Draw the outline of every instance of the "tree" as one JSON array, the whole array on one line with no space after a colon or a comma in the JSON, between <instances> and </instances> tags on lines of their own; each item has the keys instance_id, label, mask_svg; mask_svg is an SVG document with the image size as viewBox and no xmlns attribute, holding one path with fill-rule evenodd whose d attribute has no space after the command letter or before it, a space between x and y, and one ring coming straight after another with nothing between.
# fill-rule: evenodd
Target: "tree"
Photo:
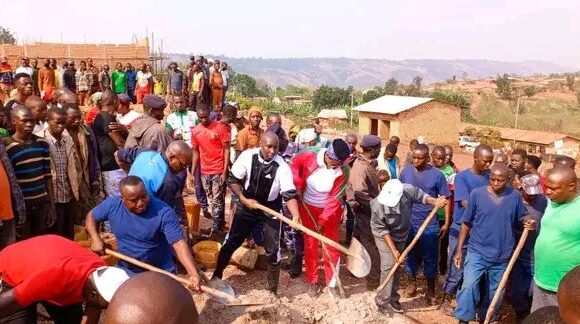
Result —
<instances>
[{"instance_id":1,"label":"tree","mask_svg":"<svg viewBox=\"0 0 580 324\"><path fill-rule=\"evenodd\" d=\"M364 93L362 97L362 103L365 103L376 99L383 96L382 95L381 92L380 92L375 89L371 90L370 90Z\"/></svg>"},{"instance_id":2,"label":"tree","mask_svg":"<svg viewBox=\"0 0 580 324\"><path fill-rule=\"evenodd\" d=\"M236 73L232 78L233 91L238 92L244 97L263 97L271 95L271 90L265 81L261 80L257 80L250 76L245 74Z\"/></svg>"},{"instance_id":3,"label":"tree","mask_svg":"<svg viewBox=\"0 0 580 324\"><path fill-rule=\"evenodd\" d=\"M12 45L16 44L16 39L14 33L8 29L1 26L0 27L0 44L12 44Z\"/></svg>"},{"instance_id":4,"label":"tree","mask_svg":"<svg viewBox=\"0 0 580 324\"><path fill-rule=\"evenodd\" d=\"M421 76L417 76L413 78L413 85L419 92L421 91L423 78Z\"/></svg>"},{"instance_id":5,"label":"tree","mask_svg":"<svg viewBox=\"0 0 580 324\"><path fill-rule=\"evenodd\" d=\"M395 95L397 92L399 84L397 80L395 78L391 78L385 83L384 90L384 94L387 95Z\"/></svg>"},{"instance_id":6,"label":"tree","mask_svg":"<svg viewBox=\"0 0 580 324\"><path fill-rule=\"evenodd\" d=\"M528 97L529 98L533 97L536 94L542 90L540 88L533 85L532 85L525 87L523 90L524 95Z\"/></svg>"},{"instance_id":7,"label":"tree","mask_svg":"<svg viewBox=\"0 0 580 324\"><path fill-rule=\"evenodd\" d=\"M575 77L575 76L571 74L567 74L569 75L566 75L566 84L568 88L572 91L574 91Z\"/></svg>"},{"instance_id":8,"label":"tree","mask_svg":"<svg viewBox=\"0 0 580 324\"><path fill-rule=\"evenodd\" d=\"M335 108L344 105L348 105L351 99L352 87L345 89L337 87L331 87L324 85L322 85L314 92L313 97L313 104L314 108L318 109L327 108Z\"/></svg>"},{"instance_id":9,"label":"tree","mask_svg":"<svg viewBox=\"0 0 580 324\"><path fill-rule=\"evenodd\" d=\"M513 86L513 82L507 74L502 75L504 76L498 76L495 83L497 87L496 91L498 95L499 95L501 99L508 100L512 99L512 96L514 91Z\"/></svg>"}]
</instances>

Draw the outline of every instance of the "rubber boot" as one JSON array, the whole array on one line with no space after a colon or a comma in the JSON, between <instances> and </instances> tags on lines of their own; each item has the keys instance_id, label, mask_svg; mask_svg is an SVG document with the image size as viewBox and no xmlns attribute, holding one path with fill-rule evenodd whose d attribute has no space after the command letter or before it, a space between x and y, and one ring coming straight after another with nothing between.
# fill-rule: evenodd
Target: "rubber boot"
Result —
<instances>
[{"instance_id":1,"label":"rubber boot","mask_svg":"<svg viewBox=\"0 0 580 324\"><path fill-rule=\"evenodd\" d=\"M279 263L275 265L269 265L268 268L267 280L268 282L268 290L272 292L276 296L279 282L280 267L280 264Z\"/></svg>"},{"instance_id":2,"label":"rubber boot","mask_svg":"<svg viewBox=\"0 0 580 324\"><path fill-rule=\"evenodd\" d=\"M437 299L435 293L435 278L428 278L426 279L427 283L427 291L425 295L426 303L430 306L436 305L437 301Z\"/></svg>"},{"instance_id":3,"label":"rubber boot","mask_svg":"<svg viewBox=\"0 0 580 324\"><path fill-rule=\"evenodd\" d=\"M293 261L288 272L290 277L294 279L295 278L299 277L302 273L303 260L303 256L299 254L295 254L293 260Z\"/></svg>"},{"instance_id":4,"label":"rubber boot","mask_svg":"<svg viewBox=\"0 0 580 324\"><path fill-rule=\"evenodd\" d=\"M344 246L349 247L351 243L353 235L353 230L347 228L346 231L345 239L342 243Z\"/></svg>"},{"instance_id":5,"label":"rubber boot","mask_svg":"<svg viewBox=\"0 0 580 324\"><path fill-rule=\"evenodd\" d=\"M405 297L410 298L415 297L417 294L417 282L416 277L408 275L409 282L409 286L404 290Z\"/></svg>"}]
</instances>

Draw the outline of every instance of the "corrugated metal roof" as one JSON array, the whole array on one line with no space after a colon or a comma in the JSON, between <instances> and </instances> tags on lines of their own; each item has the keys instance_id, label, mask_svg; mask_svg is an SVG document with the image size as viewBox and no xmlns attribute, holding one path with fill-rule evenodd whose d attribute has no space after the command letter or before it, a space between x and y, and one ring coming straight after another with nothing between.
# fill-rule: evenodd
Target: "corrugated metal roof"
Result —
<instances>
[{"instance_id":1,"label":"corrugated metal roof","mask_svg":"<svg viewBox=\"0 0 580 324\"><path fill-rule=\"evenodd\" d=\"M397 114L415 107L433 100L433 98L410 97L406 96L398 96L386 95L366 103L358 106L353 109L356 111L389 114Z\"/></svg>"},{"instance_id":2,"label":"corrugated metal roof","mask_svg":"<svg viewBox=\"0 0 580 324\"><path fill-rule=\"evenodd\" d=\"M463 128L469 127L482 128L484 127L491 128L498 130L501 134L501 138L507 140L514 140L519 142L523 142L547 145L551 145L556 141L561 140L565 138L569 138L576 141L580 142L579 138L570 135L559 133L552 133L548 132L527 130L519 129L496 127L487 126L483 125L467 124L462 124L466 127Z\"/></svg>"},{"instance_id":3,"label":"corrugated metal roof","mask_svg":"<svg viewBox=\"0 0 580 324\"><path fill-rule=\"evenodd\" d=\"M320 118L331 119L348 119L347 114L345 110L341 109L322 109L318 115L316 116Z\"/></svg>"}]
</instances>

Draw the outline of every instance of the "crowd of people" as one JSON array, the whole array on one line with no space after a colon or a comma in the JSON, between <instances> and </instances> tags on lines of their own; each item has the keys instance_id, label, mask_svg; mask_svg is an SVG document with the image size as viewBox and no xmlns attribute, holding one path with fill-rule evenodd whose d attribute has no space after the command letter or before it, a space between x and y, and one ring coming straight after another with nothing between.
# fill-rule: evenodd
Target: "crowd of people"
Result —
<instances>
[{"instance_id":1,"label":"crowd of people","mask_svg":"<svg viewBox=\"0 0 580 324\"><path fill-rule=\"evenodd\" d=\"M227 102L227 64L216 61L210 66L203 57L192 58L186 74L171 63L167 91L172 111L166 116L167 100L151 93L152 78L145 63L133 79L132 66L119 63L111 76L106 65L95 77L93 61L81 62L78 71L70 61L58 84L58 71L49 59L38 73L25 59L14 75L0 74L0 78L14 83L15 91L1 108L0 186L0 323L14 323L35 317L35 304L42 303L56 323L79 323L84 310L98 319L98 309L106 306L122 283L145 270L121 260L115 267L106 267L102 259L72 243L75 225L84 226L91 240L90 250L102 256L107 251L101 232L113 233L120 253L176 274L178 260L189 277L189 289L199 291L202 281L181 225L187 223L183 194L195 194L204 217L214 220L212 228L203 234L215 239L226 233L213 276L221 279L232 255L247 240L264 247L268 262L267 289L277 295L281 268L287 269L292 279L304 275L310 297L317 297L326 285L332 297L343 298L339 280L340 252L331 246L323 245L324 286L319 283L319 240L282 223L263 211L262 206L275 210L338 243L344 217L346 228L345 246L355 237L369 253L372 263L365 287L375 291L396 264L405 261L392 280L378 292L375 301L381 314L403 313L398 292L402 274L409 276L403 293L410 298L418 295L420 277L426 278L425 302L429 305L439 305L437 276L445 275L442 303L444 312L464 323L483 318L522 233L530 233L513 269L506 295L519 321L553 310L572 323L579 320L580 203L574 159L559 156L545 175L538 172L542 160L516 148L508 157L483 144L475 149L472 167L458 171L451 146L429 146L412 139L408 155L402 160L397 154L401 141L394 135L384 147L379 136L349 134L344 138L324 139L320 123L284 129L282 116L274 111L265 115L259 107L252 107L243 118L236 103ZM423 226L425 230L404 261L401 255ZM143 102L142 114L131 109L134 102ZM226 211L226 191L231 191L231 209ZM280 250L288 249L290 257L283 263ZM92 102L89 111L80 111L86 100ZM437 215L424 223L435 210ZM499 306L493 316L498 319Z\"/></svg>"}]
</instances>

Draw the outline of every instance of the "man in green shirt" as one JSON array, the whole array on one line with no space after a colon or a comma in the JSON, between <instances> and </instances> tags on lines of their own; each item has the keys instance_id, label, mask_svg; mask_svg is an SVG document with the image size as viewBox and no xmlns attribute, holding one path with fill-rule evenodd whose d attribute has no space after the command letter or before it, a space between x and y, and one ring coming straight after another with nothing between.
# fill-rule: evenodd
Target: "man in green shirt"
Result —
<instances>
[{"instance_id":1,"label":"man in green shirt","mask_svg":"<svg viewBox=\"0 0 580 324\"><path fill-rule=\"evenodd\" d=\"M548 171L546 175L546 193L550 201L541 222L540 232L536 241L534 253L535 263L532 311L548 306L558 306L556 295L560 282L566 274L580 264L580 197L577 192L576 182L577 178L575 172L569 168L557 167Z\"/></svg>"},{"instance_id":2,"label":"man in green shirt","mask_svg":"<svg viewBox=\"0 0 580 324\"><path fill-rule=\"evenodd\" d=\"M116 65L116 70L112 73L111 78L113 87L113 91L118 94L126 94L127 92L127 79L126 74L121 63L119 61Z\"/></svg>"}]
</instances>

